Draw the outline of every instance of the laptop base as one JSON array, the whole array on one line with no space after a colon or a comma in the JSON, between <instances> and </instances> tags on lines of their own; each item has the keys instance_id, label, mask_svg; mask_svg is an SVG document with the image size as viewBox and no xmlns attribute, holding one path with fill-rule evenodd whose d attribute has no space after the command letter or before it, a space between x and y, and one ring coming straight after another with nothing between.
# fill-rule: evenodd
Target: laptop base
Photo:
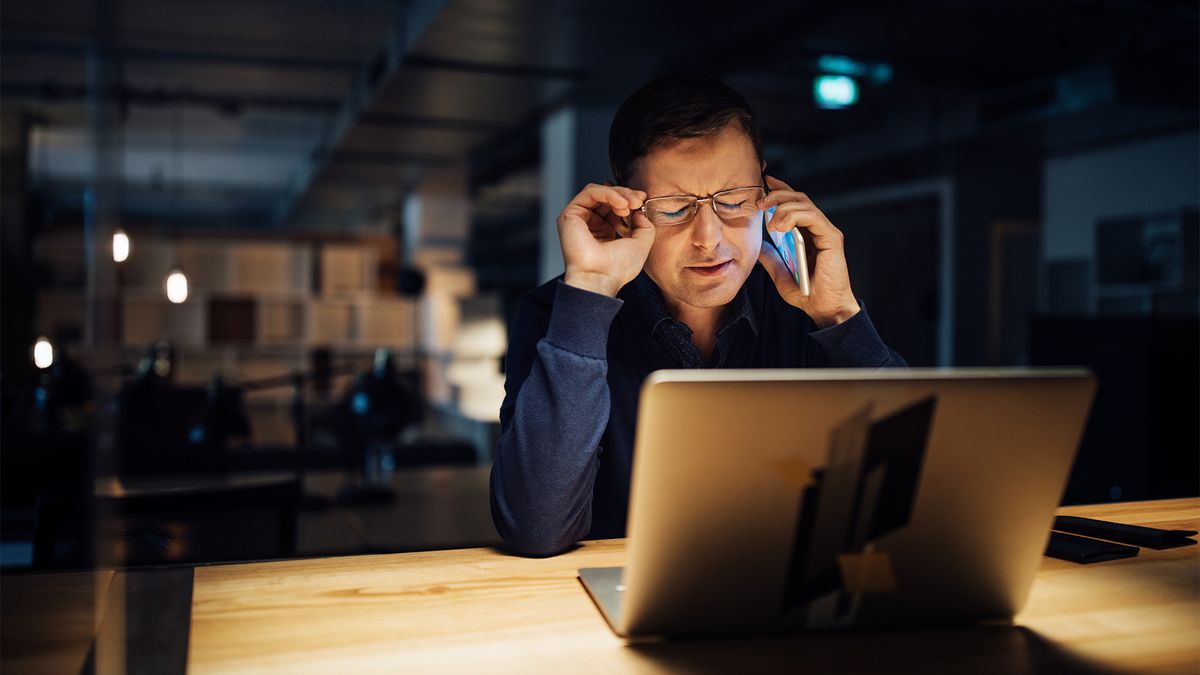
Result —
<instances>
[{"instance_id":1,"label":"laptop base","mask_svg":"<svg viewBox=\"0 0 1200 675\"><path fill-rule=\"evenodd\" d=\"M622 637L626 637L619 628L619 621L622 598L624 594L623 577L623 567L599 567L597 568L582 568L578 570L579 578L590 596L605 618L613 632Z\"/></svg>"}]
</instances>

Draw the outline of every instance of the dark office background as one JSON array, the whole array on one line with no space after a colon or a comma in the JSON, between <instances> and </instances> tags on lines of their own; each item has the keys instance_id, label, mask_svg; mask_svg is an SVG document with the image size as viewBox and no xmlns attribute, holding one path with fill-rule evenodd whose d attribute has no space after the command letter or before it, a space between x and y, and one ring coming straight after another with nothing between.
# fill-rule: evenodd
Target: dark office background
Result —
<instances>
[{"instance_id":1,"label":"dark office background","mask_svg":"<svg viewBox=\"0 0 1200 675\"><path fill-rule=\"evenodd\" d=\"M487 477L502 391L505 335L521 295L563 269L553 219L582 184L607 179L606 130L623 95L656 74L687 68L719 76L744 94L759 113L769 171L807 193L845 233L852 280L884 339L916 366L1088 366L1100 376L1098 396L1064 502L1075 503L1195 495L1200 491L1198 224L1200 169L1198 7L1194 1L570 2L495 0L109 0L4 0L0 8L0 172L3 413L0 560L5 570L176 563L496 544L487 505ZM182 277L187 278L187 299L171 301Z\"/></svg>"}]
</instances>

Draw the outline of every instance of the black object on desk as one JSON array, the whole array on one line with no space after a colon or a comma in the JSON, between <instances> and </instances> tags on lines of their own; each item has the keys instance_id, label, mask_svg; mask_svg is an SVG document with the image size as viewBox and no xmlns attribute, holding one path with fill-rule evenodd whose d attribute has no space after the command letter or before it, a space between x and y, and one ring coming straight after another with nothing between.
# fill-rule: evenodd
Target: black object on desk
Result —
<instances>
[{"instance_id":1,"label":"black object on desk","mask_svg":"<svg viewBox=\"0 0 1200 675\"><path fill-rule=\"evenodd\" d=\"M1138 556L1139 551L1137 547L1097 540L1065 533L1052 531L1046 552L1047 556L1085 564Z\"/></svg>"},{"instance_id":2,"label":"black object on desk","mask_svg":"<svg viewBox=\"0 0 1200 675\"><path fill-rule=\"evenodd\" d=\"M1189 538L1198 534L1194 530L1168 530L1116 523L1074 516L1057 516L1053 526L1054 530L1159 550L1197 544L1196 540Z\"/></svg>"}]
</instances>

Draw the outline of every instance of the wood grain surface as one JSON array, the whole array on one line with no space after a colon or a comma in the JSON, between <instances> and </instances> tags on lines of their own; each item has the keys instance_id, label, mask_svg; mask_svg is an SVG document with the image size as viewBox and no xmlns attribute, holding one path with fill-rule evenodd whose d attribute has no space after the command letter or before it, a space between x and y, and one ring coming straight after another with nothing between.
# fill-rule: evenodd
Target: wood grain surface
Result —
<instances>
[{"instance_id":1,"label":"wood grain surface","mask_svg":"<svg viewBox=\"0 0 1200 675\"><path fill-rule=\"evenodd\" d=\"M1143 550L1138 557L1086 566L1045 558L1027 605L1013 626L969 627L959 629L826 632L776 638L689 640L630 644L614 636L576 578L579 567L622 565L625 540L589 541L569 552L549 559L526 559L488 548L204 567L196 568L190 641L189 673L310 672L780 672L868 672L904 670L927 672L1196 672L1200 667L1200 554L1195 546L1163 551ZM1060 512L1151 526L1196 528L1200 521L1200 499L1065 508Z\"/></svg>"},{"instance_id":2,"label":"wood grain surface","mask_svg":"<svg viewBox=\"0 0 1200 675\"><path fill-rule=\"evenodd\" d=\"M0 579L0 673L80 673L102 622L114 571L108 570L100 571L27 575L7 575Z\"/></svg>"}]
</instances>

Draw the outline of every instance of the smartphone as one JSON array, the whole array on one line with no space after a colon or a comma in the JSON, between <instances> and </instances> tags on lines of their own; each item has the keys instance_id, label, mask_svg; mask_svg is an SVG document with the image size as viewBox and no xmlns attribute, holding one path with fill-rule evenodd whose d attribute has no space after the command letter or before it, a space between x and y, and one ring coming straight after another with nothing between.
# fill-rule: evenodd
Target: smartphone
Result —
<instances>
[{"instance_id":1,"label":"smartphone","mask_svg":"<svg viewBox=\"0 0 1200 675\"><path fill-rule=\"evenodd\" d=\"M805 243L799 227L794 227L788 232L777 232L768 230L769 237L804 296L810 296L810 284ZM764 230L766 221L774 213L771 208L764 217Z\"/></svg>"}]
</instances>

